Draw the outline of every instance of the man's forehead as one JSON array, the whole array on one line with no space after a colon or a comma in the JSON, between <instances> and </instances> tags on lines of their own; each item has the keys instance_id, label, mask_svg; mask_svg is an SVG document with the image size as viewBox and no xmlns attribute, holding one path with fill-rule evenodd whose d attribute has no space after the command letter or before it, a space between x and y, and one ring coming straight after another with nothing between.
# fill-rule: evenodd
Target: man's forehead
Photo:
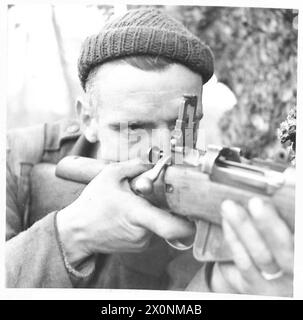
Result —
<instances>
[{"instance_id":1,"label":"man's forehead","mask_svg":"<svg viewBox=\"0 0 303 320\"><path fill-rule=\"evenodd\" d=\"M182 88L183 90L187 90L193 86L202 86L202 81L201 76L195 73L182 65L176 63L169 65L163 70L143 70L119 60L117 61L112 61L100 66L95 73L95 81L96 85L100 90L113 92L123 90L127 90L134 93L139 90L142 91L149 91L153 90L162 91Z\"/></svg>"},{"instance_id":2,"label":"man's forehead","mask_svg":"<svg viewBox=\"0 0 303 320\"><path fill-rule=\"evenodd\" d=\"M120 91L110 93L106 92L100 93L99 98L99 102L103 105L107 105L111 107L118 107L122 104L131 106L133 102L133 104L142 104L142 106L150 107L154 107L158 105L160 107L164 107L163 104L173 105L177 103L182 103L184 95L200 95L201 93L194 90L189 91L179 90L174 89L170 90L164 90L156 91L152 90L136 91L130 91L121 89Z\"/></svg>"},{"instance_id":3,"label":"man's forehead","mask_svg":"<svg viewBox=\"0 0 303 320\"><path fill-rule=\"evenodd\" d=\"M179 108L184 102L184 92L175 90L168 91L154 92L140 92L128 94L124 94L120 93L116 95L108 94L103 95L100 101L100 108L99 110L100 114L109 118L119 118L122 120L126 120L136 118L155 120L169 120L177 117ZM196 114L202 114L201 99L200 97ZM193 92L190 92L189 95L197 95Z\"/></svg>"},{"instance_id":4,"label":"man's forehead","mask_svg":"<svg viewBox=\"0 0 303 320\"><path fill-rule=\"evenodd\" d=\"M154 121L176 118L179 108L183 102L183 95L196 95L198 98L198 109L201 109L202 89L202 81L200 76L194 73L185 67L177 64L170 65L167 69L159 71L145 71L123 63L108 63L107 65L101 66L96 76L96 85L93 93L97 96L97 106L100 114L108 118L118 117L127 119L132 118L150 117Z\"/></svg>"}]
</instances>

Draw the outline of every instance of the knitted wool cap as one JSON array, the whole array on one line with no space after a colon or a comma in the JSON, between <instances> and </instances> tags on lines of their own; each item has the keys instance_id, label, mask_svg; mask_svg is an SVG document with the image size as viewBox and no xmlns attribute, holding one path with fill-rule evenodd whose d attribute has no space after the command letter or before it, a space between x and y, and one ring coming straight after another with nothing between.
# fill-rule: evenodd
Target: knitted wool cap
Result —
<instances>
[{"instance_id":1,"label":"knitted wool cap","mask_svg":"<svg viewBox=\"0 0 303 320\"><path fill-rule=\"evenodd\" d=\"M93 35L87 38L83 43L80 56L78 62L78 69L79 77L83 88L85 91L85 84L90 71L96 66L109 60L131 56L142 55L161 56L182 64L202 76L203 82L206 83L213 74L214 68L213 55L209 47L202 42L180 23L170 16L159 10L153 9L140 9L136 10L130 10L123 15L106 24L99 34Z\"/></svg>"}]
</instances>

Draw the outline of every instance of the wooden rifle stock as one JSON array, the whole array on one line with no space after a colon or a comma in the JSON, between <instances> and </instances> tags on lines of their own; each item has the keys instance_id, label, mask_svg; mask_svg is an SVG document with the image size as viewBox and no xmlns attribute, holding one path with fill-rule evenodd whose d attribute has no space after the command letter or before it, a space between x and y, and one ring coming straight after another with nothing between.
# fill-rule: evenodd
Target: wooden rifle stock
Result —
<instances>
[{"instance_id":1,"label":"wooden rifle stock","mask_svg":"<svg viewBox=\"0 0 303 320\"><path fill-rule=\"evenodd\" d=\"M194 246L194 255L197 260L202 261L227 261L231 259L230 252L224 243L220 225L221 221L220 212L220 207L223 200L230 199L246 206L249 199L255 196L258 196L266 200L271 199L279 211L281 217L285 220L292 231L294 230L295 194L295 183L294 168L289 168L283 173L284 179L283 185L270 195L266 195L223 183L212 181L210 176L202 172L197 168L184 165L174 165L166 168L154 183L154 189L152 194L144 197L150 202L171 212L188 218L196 222L197 231ZM69 181L74 181L79 188L71 193L78 196L81 189L81 184L88 184L104 167L103 163L94 159L74 156L70 156L61 160L56 169L56 175ZM132 188L137 177L130 184Z\"/></svg>"}]
</instances>

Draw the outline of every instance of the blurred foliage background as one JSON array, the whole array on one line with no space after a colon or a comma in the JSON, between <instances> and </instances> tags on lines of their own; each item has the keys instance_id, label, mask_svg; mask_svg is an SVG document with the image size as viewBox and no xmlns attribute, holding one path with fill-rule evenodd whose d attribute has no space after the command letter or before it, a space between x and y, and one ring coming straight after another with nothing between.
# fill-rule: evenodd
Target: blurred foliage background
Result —
<instances>
[{"instance_id":1,"label":"blurred foliage background","mask_svg":"<svg viewBox=\"0 0 303 320\"><path fill-rule=\"evenodd\" d=\"M212 141L240 147L247 157L259 156L264 158L276 156L281 147L277 137L277 129L280 123L285 120L290 108L296 105L297 63L297 22L298 14L297 10L252 8L183 6L154 6L164 9L181 21L195 34L210 46L215 56L215 73L219 82L225 84L234 94L237 100L230 108L206 108L205 113L216 113L215 117L206 118L203 124L206 130L215 125L217 129L214 134L218 137ZM81 5L49 7L45 5L40 7L40 12L27 5L28 17L19 5L9 7L9 72L8 127L24 126L43 121L50 121L58 119L64 115L74 116L74 100L81 91L77 77L76 64L81 43L85 36L98 31L111 16L124 10L148 6L129 5L124 7ZM41 74L48 76L48 82L41 78ZM52 52L47 48L52 44ZM20 38L23 42L20 50ZM216 99L216 105L222 103Z\"/></svg>"}]
</instances>

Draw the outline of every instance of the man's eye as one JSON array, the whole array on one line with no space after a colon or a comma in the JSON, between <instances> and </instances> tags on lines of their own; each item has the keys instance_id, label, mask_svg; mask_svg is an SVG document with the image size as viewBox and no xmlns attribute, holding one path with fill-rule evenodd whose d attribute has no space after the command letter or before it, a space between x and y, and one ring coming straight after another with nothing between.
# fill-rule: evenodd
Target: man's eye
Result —
<instances>
[{"instance_id":1,"label":"man's eye","mask_svg":"<svg viewBox=\"0 0 303 320\"><path fill-rule=\"evenodd\" d=\"M172 121L169 123L169 130L172 130L170 131L174 130L176 122L176 120Z\"/></svg>"},{"instance_id":2,"label":"man's eye","mask_svg":"<svg viewBox=\"0 0 303 320\"><path fill-rule=\"evenodd\" d=\"M142 128L142 126L141 125L136 123L133 123L128 125L129 130L134 131Z\"/></svg>"},{"instance_id":3,"label":"man's eye","mask_svg":"<svg viewBox=\"0 0 303 320\"><path fill-rule=\"evenodd\" d=\"M171 124L169 127L170 132L171 131L175 129L175 124Z\"/></svg>"}]
</instances>

